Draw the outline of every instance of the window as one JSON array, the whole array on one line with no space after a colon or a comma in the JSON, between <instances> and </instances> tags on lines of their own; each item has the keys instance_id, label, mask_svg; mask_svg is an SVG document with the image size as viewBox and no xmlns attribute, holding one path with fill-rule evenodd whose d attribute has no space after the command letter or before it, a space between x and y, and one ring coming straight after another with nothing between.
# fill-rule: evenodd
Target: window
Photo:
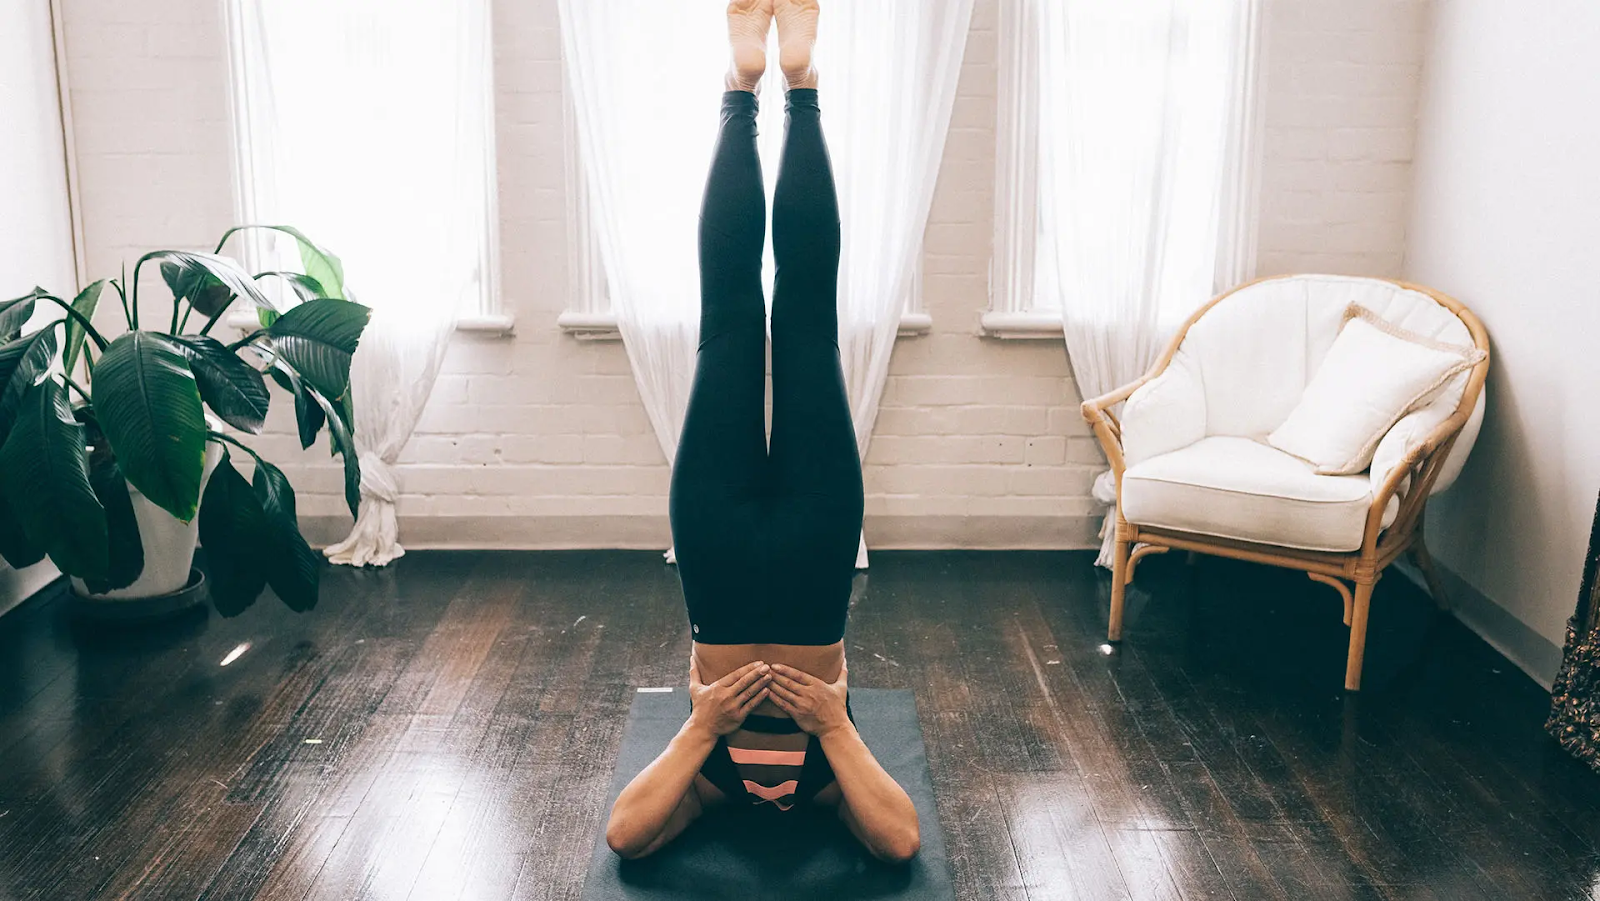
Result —
<instances>
[{"instance_id":1,"label":"window","mask_svg":"<svg viewBox=\"0 0 1600 901\"><path fill-rule=\"evenodd\" d=\"M1064 308L1087 283L1081 261L1111 259L1144 269L1146 302L1160 305L1163 320L1180 319L1216 290L1243 280L1253 266L1254 84L1256 13L1254 0L1002 0L995 229L990 311L984 318L985 332L998 337L1058 337Z\"/></svg>"},{"instance_id":2,"label":"window","mask_svg":"<svg viewBox=\"0 0 1600 901\"><path fill-rule=\"evenodd\" d=\"M653 195L643 204L678 227L693 228L715 133L716 95L710 87L719 84L727 60L726 31L719 21L723 7L709 5L690 18L672 11L648 13L675 21L669 26L642 13L614 22L606 41L670 41L674 51L668 62L677 70L661 72L659 55L618 56L638 70L612 76L628 82L705 86L707 90L683 89L687 95L670 111L651 98L629 115L659 119L659 139L634 151L653 160L650 166L629 167L683 174L669 183L653 178L635 178L629 190ZM592 217L590 187L585 178L581 142L574 104L578 102L567 79L565 122L569 284L570 300L558 323L565 332L584 340L620 340L620 334L608 287L599 227ZM770 208L781 153L783 130L783 81L778 71L775 38L768 78L761 91L760 144ZM933 326L923 304L921 265L914 272L901 320L900 335L926 334ZM837 145L845 139L843 129L859 121L842 121L826 112L830 141ZM773 265L769 241L764 271L767 293L771 297ZM688 270L676 268L677 278L694 277L691 252Z\"/></svg>"},{"instance_id":3,"label":"window","mask_svg":"<svg viewBox=\"0 0 1600 901\"><path fill-rule=\"evenodd\" d=\"M459 327L504 330L510 325L498 298L492 84L488 0L229 0L241 208L246 223L294 225L343 259L352 295L376 308L406 310L454 303ZM298 268L294 242L262 230L245 234L252 262L269 269Z\"/></svg>"}]
</instances>

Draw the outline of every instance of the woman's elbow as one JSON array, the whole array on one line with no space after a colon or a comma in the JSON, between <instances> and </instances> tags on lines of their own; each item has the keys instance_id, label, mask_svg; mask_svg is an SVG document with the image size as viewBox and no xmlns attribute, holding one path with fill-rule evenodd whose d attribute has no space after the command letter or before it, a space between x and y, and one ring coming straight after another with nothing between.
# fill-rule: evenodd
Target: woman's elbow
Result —
<instances>
[{"instance_id":1,"label":"woman's elbow","mask_svg":"<svg viewBox=\"0 0 1600 901\"><path fill-rule=\"evenodd\" d=\"M920 830L914 822L909 829L902 830L891 836L886 836L877 849L877 857L884 862L897 865L909 863L920 851Z\"/></svg>"},{"instance_id":2,"label":"woman's elbow","mask_svg":"<svg viewBox=\"0 0 1600 901\"><path fill-rule=\"evenodd\" d=\"M607 826L605 837L608 847L620 857L631 861L648 855L651 837L641 834L639 830L630 827L626 820L613 814Z\"/></svg>"}]
</instances>

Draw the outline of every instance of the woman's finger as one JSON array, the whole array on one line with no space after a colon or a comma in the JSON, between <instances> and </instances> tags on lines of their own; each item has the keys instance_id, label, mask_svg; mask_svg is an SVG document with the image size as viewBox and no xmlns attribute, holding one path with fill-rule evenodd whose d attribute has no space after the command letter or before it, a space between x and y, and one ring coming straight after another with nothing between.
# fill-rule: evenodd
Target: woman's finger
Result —
<instances>
[{"instance_id":1,"label":"woman's finger","mask_svg":"<svg viewBox=\"0 0 1600 901\"><path fill-rule=\"evenodd\" d=\"M720 687L730 687L734 685L748 673L755 671L765 664L760 661L753 661L729 673L715 683L714 684Z\"/></svg>"},{"instance_id":2,"label":"woman's finger","mask_svg":"<svg viewBox=\"0 0 1600 901\"><path fill-rule=\"evenodd\" d=\"M732 685L732 692L736 695L741 695L753 684L764 678L767 674L763 672L758 668L752 668Z\"/></svg>"},{"instance_id":3,"label":"woman's finger","mask_svg":"<svg viewBox=\"0 0 1600 901\"><path fill-rule=\"evenodd\" d=\"M793 692L799 693L803 691L805 685L787 676L774 673L774 683L780 685Z\"/></svg>"},{"instance_id":4,"label":"woman's finger","mask_svg":"<svg viewBox=\"0 0 1600 901\"><path fill-rule=\"evenodd\" d=\"M766 688L770 683L764 674L757 674L755 678L750 680L734 693L736 700L741 703L750 696Z\"/></svg>"},{"instance_id":5,"label":"woman's finger","mask_svg":"<svg viewBox=\"0 0 1600 901\"><path fill-rule=\"evenodd\" d=\"M740 716L747 715L769 697L769 689L764 687L746 700L739 710Z\"/></svg>"},{"instance_id":6,"label":"woman's finger","mask_svg":"<svg viewBox=\"0 0 1600 901\"><path fill-rule=\"evenodd\" d=\"M792 717L797 711L792 700L785 697L775 688L769 688L769 698L778 706L780 710Z\"/></svg>"},{"instance_id":7,"label":"woman's finger","mask_svg":"<svg viewBox=\"0 0 1600 901\"><path fill-rule=\"evenodd\" d=\"M791 704L799 704L802 700L802 696L777 682L773 682L770 686L772 696L776 699L782 699Z\"/></svg>"},{"instance_id":8,"label":"woman's finger","mask_svg":"<svg viewBox=\"0 0 1600 901\"><path fill-rule=\"evenodd\" d=\"M774 665L774 670L798 683L802 685L808 685L812 680L811 676L803 671L795 668L783 665Z\"/></svg>"}]
</instances>

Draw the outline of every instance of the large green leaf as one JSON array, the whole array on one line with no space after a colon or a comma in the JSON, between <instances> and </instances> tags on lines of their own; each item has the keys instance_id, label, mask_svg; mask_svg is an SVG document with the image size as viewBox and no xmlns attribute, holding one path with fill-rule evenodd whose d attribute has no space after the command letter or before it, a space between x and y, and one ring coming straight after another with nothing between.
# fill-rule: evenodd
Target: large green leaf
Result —
<instances>
[{"instance_id":1,"label":"large green leaf","mask_svg":"<svg viewBox=\"0 0 1600 901\"><path fill-rule=\"evenodd\" d=\"M359 516L361 472L358 455L353 438L342 410L337 410L329 400L314 390L307 390L325 415L334 452L340 455L343 461L345 497L353 518Z\"/></svg>"},{"instance_id":2,"label":"large green leaf","mask_svg":"<svg viewBox=\"0 0 1600 901\"><path fill-rule=\"evenodd\" d=\"M140 330L123 335L111 343L98 363L92 391L99 422L129 481L151 501L184 522L192 521L198 506L207 432L200 393L185 355L168 338Z\"/></svg>"},{"instance_id":3,"label":"large green leaf","mask_svg":"<svg viewBox=\"0 0 1600 901\"><path fill-rule=\"evenodd\" d=\"M86 330L76 319L69 317L66 324L63 370L70 376L73 372L87 334ZM72 308L86 319L92 322L102 292L106 284L106 280L99 280L86 287L73 301Z\"/></svg>"},{"instance_id":4,"label":"large green leaf","mask_svg":"<svg viewBox=\"0 0 1600 901\"><path fill-rule=\"evenodd\" d=\"M225 233L219 247L225 245L228 238L235 233L256 229L276 231L290 236L295 239L305 273L319 283L326 290L324 296L346 300L342 263L338 257L317 245L297 229L289 226L257 225L247 225L231 228Z\"/></svg>"},{"instance_id":5,"label":"large green leaf","mask_svg":"<svg viewBox=\"0 0 1600 901\"><path fill-rule=\"evenodd\" d=\"M106 577L108 566L108 536L106 514L89 481L85 428L75 420L63 386L52 378L31 387L23 397L16 423L0 454L0 482L29 542L45 550L59 570L85 579Z\"/></svg>"},{"instance_id":6,"label":"large green leaf","mask_svg":"<svg viewBox=\"0 0 1600 901\"><path fill-rule=\"evenodd\" d=\"M287 282L294 291L300 301L306 302L330 296L319 281L310 276L298 273L285 271L270 271L256 274L255 278L259 280L268 277L277 277ZM272 324L268 322L263 325Z\"/></svg>"},{"instance_id":7,"label":"large green leaf","mask_svg":"<svg viewBox=\"0 0 1600 901\"><path fill-rule=\"evenodd\" d=\"M332 299L320 299L304 303L285 312L267 328L274 350L314 388L331 398L340 398L348 387L351 361L371 314L370 308L347 301Z\"/></svg>"},{"instance_id":8,"label":"large green leaf","mask_svg":"<svg viewBox=\"0 0 1600 901\"><path fill-rule=\"evenodd\" d=\"M267 565L277 562L267 558L272 542L265 513L251 485L232 465L230 455L226 452L211 476L203 494L199 516L200 541L205 550L211 595L219 613L227 617L236 616L253 604L267 583Z\"/></svg>"},{"instance_id":9,"label":"large green leaf","mask_svg":"<svg viewBox=\"0 0 1600 901\"><path fill-rule=\"evenodd\" d=\"M305 273L319 283L327 293L323 296L339 299L346 298L342 263L338 257L317 245L298 230L289 226L265 226L265 228L282 232L295 238Z\"/></svg>"},{"instance_id":10,"label":"large green leaf","mask_svg":"<svg viewBox=\"0 0 1600 901\"><path fill-rule=\"evenodd\" d=\"M145 563L143 546L127 483L114 456L102 440L89 454L89 480L95 495L105 510L108 534L108 558L105 579L86 579L87 586L92 592L101 594L129 586L142 574ZM96 429L88 428L89 440L93 442Z\"/></svg>"},{"instance_id":11,"label":"large green leaf","mask_svg":"<svg viewBox=\"0 0 1600 901\"><path fill-rule=\"evenodd\" d=\"M281 388L293 395L295 401L298 432L303 449L308 449L314 442L325 421L325 415L319 405L310 398L304 385L298 374L286 364L280 361L274 364L271 375Z\"/></svg>"},{"instance_id":12,"label":"large green leaf","mask_svg":"<svg viewBox=\"0 0 1600 901\"><path fill-rule=\"evenodd\" d=\"M286 605L299 613L313 609L318 599L321 558L305 541L299 530L293 488L280 469L257 457L253 484L254 492L261 505L266 521L267 579L273 590Z\"/></svg>"},{"instance_id":13,"label":"large green leaf","mask_svg":"<svg viewBox=\"0 0 1600 901\"><path fill-rule=\"evenodd\" d=\"M225 283L205 269L197 266L184 266L170 261L161 263L160 270L163 277L176 300L187 300L196 311L209 318L220 314L236 295Z\"/></svg>"},{"instance_id":14,"label":"large green leaf","mask_svg":"<svg viewBox=\"0 0 1600 901\"><path fill-rule=\"evenodd\" d=\"M49 368L55 359L57 345L55 328L45 328L27 337L0 347L0 444L3 444L10 430L23 396Z\"/></svg>"},{"instance_id":15,"label":"large green leaf","mask_svg":"<svg viewBox=\"0 0 1600 901\"><path fill-rule=\"evenodd\" d=\"M264 426L270 400L263 376L220 342L208 336L170 336L173 343L187 358L202 399L220 418L234 427L251 434L259 434Z\"/></svg>"},{"instance_id":16,"label":"large green leaf","mask_svg":"<svg viewBox=\"0 0 1600 901\"><path fill-rule=\"evenodd\" d=\"M44 549L28 539L20 521L5 495L4 486L0 483L0 555L13 569L20 569L39 563L45 556Z\"/></svg>"},{"instance_id":17,"label":"large green leaf","mask_svg":"<svg viewBox=\"0 0 1600 901\"><path fill-rule=\"evenodd\" d=\"M19 298L0 302L0 345L16 340L20 335L22 329L32 316L36 308L36 299L46 293L40 288L35 288L32 292Z\"/></svg>"},{"instance_id":18,"label":"large green leaf","mask_svg":"<svg viewBox=\"0 0 1600 901\"><path fill-rule=\"evenodd\" d=\"M281 307L259 289L252 278L232 259L218 255L185 251L163 250L145 255L139 262L152 261L162 263L163 277L172 285L184 286L208 284L208 276L225 286L234 295L246 298L259 306L277 308ZM179 287L174 287L174 293L178 293Z\"/></svg>"}]
</instances>

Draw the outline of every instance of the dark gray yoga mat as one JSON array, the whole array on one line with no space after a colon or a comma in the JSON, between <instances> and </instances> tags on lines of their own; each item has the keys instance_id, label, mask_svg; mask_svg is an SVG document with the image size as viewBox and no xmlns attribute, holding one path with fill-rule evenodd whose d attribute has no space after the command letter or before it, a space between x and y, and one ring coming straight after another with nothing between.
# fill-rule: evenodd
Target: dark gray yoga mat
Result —
<instances>
[{"instance_id":1,"label":"dark gray yoga mat","mask_svg":"<svg viewBox=\"0 0 1600 901\"><path fill-rule=\"evenodd\" d=\"M621 861L607 847L602 833L597 839L583 895L584 901L713 901L717 899L748 899L851 901L858 899L909 899L940 901L954 898L945 845L938 817L913 695L908 691L851 689L851 703L859 731L879 762L904 787L918 810L922 844L920 855L907 867L888 866L873 860L831 812L798 807L786 813L766 805L754 808L726 808L709 813L656 855L639 861ZM625 730L609 798L613 801L627 783L661 752L686 719L687 698L683 691L637 693Z\"/></svg>"}]
</instances>

